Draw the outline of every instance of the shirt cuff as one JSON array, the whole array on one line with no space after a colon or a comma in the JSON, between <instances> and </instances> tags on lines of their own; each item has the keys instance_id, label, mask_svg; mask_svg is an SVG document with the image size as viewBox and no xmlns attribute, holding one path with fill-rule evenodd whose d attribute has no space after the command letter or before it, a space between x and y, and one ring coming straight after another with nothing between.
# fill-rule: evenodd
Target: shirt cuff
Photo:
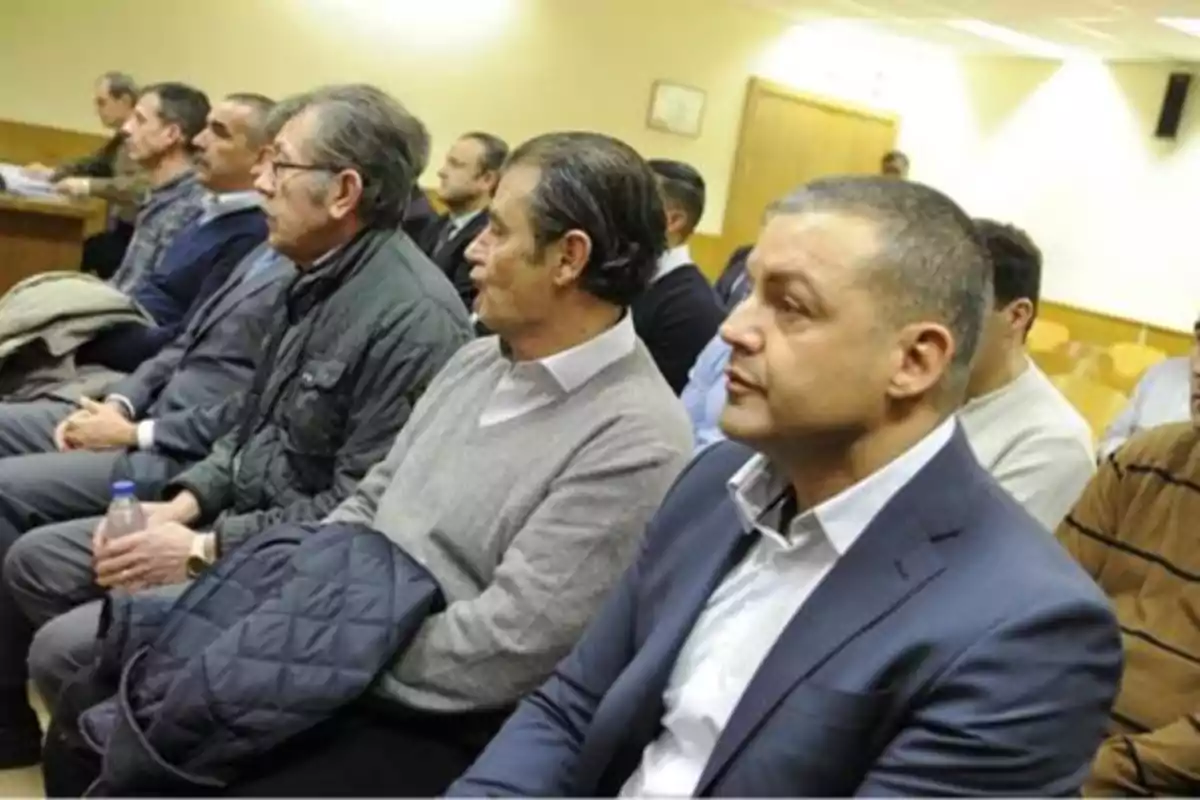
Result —
<instances>
[{"instance_id":1,"label":"shirt cuff","mask_svg":"<svg viewBox=\"0 0 1200 800\"><path fill-rule=\"evenodd\" d=\"M133 420L136 416L136 411L133 406L132 401L120 394L110 394L105 399L106 402L119 404L125 410L127 419Z\"/></svg>"},{"instance_id":2,"label":"shirt cuff","mask_svg":"<svg viewBox=\"0 0 1200 800\"><path fill-rule=\"evenodd\" d=\"M138 450L148 451L153 450L155 445L154 436L154 430L155 424L153 420L146 420L137 424L136 428L138 445Z\"/></svg>"}]
</instances>

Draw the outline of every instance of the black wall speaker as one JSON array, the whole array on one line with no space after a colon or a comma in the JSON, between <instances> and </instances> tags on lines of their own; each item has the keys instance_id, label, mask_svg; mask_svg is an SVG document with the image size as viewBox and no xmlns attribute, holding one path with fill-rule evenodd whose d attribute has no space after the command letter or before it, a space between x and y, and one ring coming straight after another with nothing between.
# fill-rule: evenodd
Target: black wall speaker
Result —
<instances>
[{"instance_id":1,"label":"black wall speaker","mask_svg":"<svg viewBox=\"0 0 1200 800\"><path fill-rule=\"evenodd\" d=\"M1166 91L1155 134L1157 138L1174 139L1178 132L1193 76L1189 73L1179 72L1174 72L1170 74Z\"/></svg>"}]
</instances>

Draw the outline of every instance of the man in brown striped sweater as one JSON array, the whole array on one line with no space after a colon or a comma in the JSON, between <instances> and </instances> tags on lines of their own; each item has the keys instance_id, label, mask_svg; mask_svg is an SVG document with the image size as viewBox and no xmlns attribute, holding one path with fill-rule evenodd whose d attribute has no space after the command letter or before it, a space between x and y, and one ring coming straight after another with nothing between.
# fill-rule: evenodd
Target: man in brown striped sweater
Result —
<instances>
[{"instance_id":1,"label":"man in brown striped sweater","mask_svg":"<svg viewBox=\"0 0 1200 800\"><path fill-rule=\"evenodd\" d=\"M1109 456L1070 515L1057 530L1060 540L1112 599L1123 633L1125 668L1121 690L1112 713L1109 738L1100 747L1085 794L1135 796L1200 794L1200 539L1196 536L1200 525L1200 320L1195 328L1197 343L1191 359L1191 422L1156 427L1132 439L1126 446Z\"/></svg>"}]
</instances>

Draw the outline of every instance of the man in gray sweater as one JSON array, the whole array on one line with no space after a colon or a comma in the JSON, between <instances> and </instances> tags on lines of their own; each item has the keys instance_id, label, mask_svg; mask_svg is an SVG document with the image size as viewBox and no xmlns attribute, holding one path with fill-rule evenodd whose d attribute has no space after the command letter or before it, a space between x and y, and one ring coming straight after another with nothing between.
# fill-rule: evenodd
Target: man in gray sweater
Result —
<instances>
[{"instance_id":1,"label":"man in gray sweater","mask_svg":"<svg viewBox=\"0 0 1200 800\"><path fill-rule=\"evenodd\" d=\"M634 332L628 306L649 281L664 245L664 216L650 168L629 146L600 134L543 135L518 148L507 165L488 213L490 222L468 250L481 322L497 334L464 346L430 384L389 453L326 522L361 522L379 530L431 571L448 601L378 680L372 696L270 755L247 780L227 788L231 795L437 796L462 772L518 699L541 683L572 646L609 589L634 557L645 525L692 451L688 417Z\"/></svg>"}]
</instances>

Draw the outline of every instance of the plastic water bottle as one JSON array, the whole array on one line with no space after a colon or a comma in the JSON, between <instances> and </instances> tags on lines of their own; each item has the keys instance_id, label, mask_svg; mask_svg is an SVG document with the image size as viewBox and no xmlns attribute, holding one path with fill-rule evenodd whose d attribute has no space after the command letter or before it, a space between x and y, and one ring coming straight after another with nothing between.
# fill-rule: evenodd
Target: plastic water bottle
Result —
<instances>
[{"instance_id":1,"label":"plastic water bottle","mask_svg":"<svg viewBox=\"0 0 1200 800\"><path fill-rule=\"evenodd\" d=\"M112 499L106 514L104 536L108 538L116 538L145 530L146 518L142 507L136 495L136 485L130 481L123 481L112 484Z\"/></svg>"}]
</instances>

